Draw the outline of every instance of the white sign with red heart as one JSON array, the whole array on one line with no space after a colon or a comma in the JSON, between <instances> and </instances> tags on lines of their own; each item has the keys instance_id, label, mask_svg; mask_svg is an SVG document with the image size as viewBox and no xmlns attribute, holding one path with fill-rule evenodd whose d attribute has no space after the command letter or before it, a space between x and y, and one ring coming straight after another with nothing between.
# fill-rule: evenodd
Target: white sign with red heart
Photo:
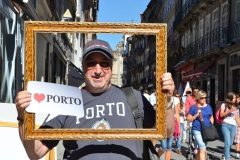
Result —
<instances>
[{"instance_id":1,"label":"white sign with red heart","mask_svg":"<svg viewBox=\"0 0 240 160\"><path fill-rule=\"evenodd\" d=\"M41 82L35 81L29 81L27 87L27 89L31 95L31 99L32 99L30 104L26 109L27 112L32 113L46 113L50 114L48 117L47 121L57 116L58 115L64 115L77 116L80 118L84 116L83 103L81 91L79 88L70 86L52 83Z\"/></svg>"}]
</instances>

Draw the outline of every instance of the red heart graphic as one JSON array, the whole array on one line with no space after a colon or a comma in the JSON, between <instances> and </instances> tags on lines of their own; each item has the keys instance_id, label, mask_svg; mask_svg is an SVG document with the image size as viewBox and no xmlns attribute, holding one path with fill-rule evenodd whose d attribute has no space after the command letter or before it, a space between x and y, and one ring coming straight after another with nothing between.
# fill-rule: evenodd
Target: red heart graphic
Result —
<instances>
[{"instance_id":1,"label":"red heart graphic","mask_svg":"<svg viewBox=\"0 0 240 160\"><path fill-rule=\"evenodd\" d=\"M36 93L34 95L34 99L39 102L39 103L45 99L45 95L44 94L40 94Z\"/></svg>"}]
</instances>

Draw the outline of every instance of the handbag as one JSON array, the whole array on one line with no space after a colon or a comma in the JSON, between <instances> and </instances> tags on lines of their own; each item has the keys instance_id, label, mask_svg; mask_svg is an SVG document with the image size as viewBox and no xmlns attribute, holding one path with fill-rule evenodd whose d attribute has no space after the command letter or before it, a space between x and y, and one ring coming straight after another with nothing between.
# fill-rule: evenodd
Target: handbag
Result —
<instances>
[{"instance_id":1,"label":"handbag","mask_svg":"<svg viewBox=\"0 0 240 160\"><path fill-rule=\"evenodd\" d=\"M223 121L224 119L225 118L220 116L221 108L222 107L220 107L215 114L216 123L219 124L221 124ZM221 105L225 105L224 113L226 110L226 105L224 103Z\"/></svg>"},{"instance_id":2,"label":"handbag","mask_svg":"<svg viewBox=\"0 0 240 160\"><path fill-rule=\"evenodd\" d=\"M214 125L210 122L210 126L208 127L209 126L205 126L202 115L201 111L199 114L200 115L201 129L202 129L201 132L203 141L214 141L220 138L219 137L219 136L217 131ZM198 105L197 103L196 105L198 110L200 110L199 106Z\"/></svg>"},{"instance_id":3,"label":"handbag","mask_svg":"<svg viewBox=\"0 0 240 160\"><path fill-rule=\"evenodd\" d=\"M177 120L176 117L174 121L175 123L175 127L174 134L174 138L178 138L180 135L179 129L179 125Z\"/></svg>"}]
</instances>

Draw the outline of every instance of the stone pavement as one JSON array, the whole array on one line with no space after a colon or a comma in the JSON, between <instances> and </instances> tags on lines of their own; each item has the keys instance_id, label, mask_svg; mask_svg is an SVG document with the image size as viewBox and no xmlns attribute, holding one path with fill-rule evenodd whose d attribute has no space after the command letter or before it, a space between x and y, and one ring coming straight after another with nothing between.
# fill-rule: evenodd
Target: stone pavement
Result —
<instances>
[{"instance_id":1,"label":"stone pavement","mask_svg":"<svg viewBox=\"0 0 240 160\"><path fill-rule=\"evenodd\" d=\"M208 142L207 147L207 153L210 160L220 160L223 152L224 147L223 138L220 126L217 125L216 127L218 131L220 138L220 140L217 140L212 142ZM184 155L180 155L176 153L176 145L173 145L172 157L171 160L186 160L187 156L187 151L188 153L189 149L188 143L184 143L186 144L182 144L182 148L181 150L183 154ZM230 151L231 153L231 160L234 160L235 158L235 145L233 145ZM161 160L165 160L165 155L162 155L160 159ZM187 134L188 136L188 133Z\"/></svg>"},{"instance_id":2,"label":"stone pavement","mask_svg":"<svg viewBox=\"0 0 240 160\"><path fill-rule=\"evenodd\" d=\"M218 141L210 142L208 143L207 148L207 153L210 160L220 160L223 152L223 142L220 140L216 140ZM175 160L186 160L187 156L187 151L188 153L189 148L187 143L183 144L182 145L182 150L181 148L183 155L180 155L176 153L176 147L177 146L173 145L172 158L170 159ZM235 155L234 151L235 149L234 145L231 150L231 155L233 156ZM160 159L160 160L164 160L165 159L165 155L162 155ZM231 159L236 159L233 157L231 157Z\"/></svg>"},{"instance_id":3,"label":"stone pavement","mask_svg":"<svg viewBox=\"0 0 240 160\"><path fill-rule=\"evenodd\" d=\"M207 152L210 160L220 160L223 152L224 145L222 139L223 138L221 132L221 130L219 126L217 126L218 131L220 138L220 140L217 140L213 142L209 142L207 146ZM188 148L189 148L187 143L183 144L182 145L182 151L183 155L179 155L177 154L175 149L176 147L177 146L173 145L172 158L171 160L186 160L187 156ZM57 147L57 160L62 160L62 158L64 150L62 144L62 142L60 141L58 146ZM235 152L235 146L233 145L231 149L231 160L234 160ZM164 160L165 159L165 155L162 155L160 159L160 160Z\"/></svg>"}]
</instances>

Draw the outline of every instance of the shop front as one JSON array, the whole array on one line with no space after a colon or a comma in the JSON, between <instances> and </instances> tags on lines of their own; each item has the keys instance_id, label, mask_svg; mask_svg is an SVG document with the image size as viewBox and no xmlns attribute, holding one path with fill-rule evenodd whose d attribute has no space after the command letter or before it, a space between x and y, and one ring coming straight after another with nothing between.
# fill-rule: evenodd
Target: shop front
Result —
<instances>
[{"instance_id":1,"label":"shop front","mask_svg":"<svg viewBox=\"0 0 240 160\"><path fill-rule=\"evenodd\" d=\"M234 93L238 93L239 95L240 91L240 51L236 51L238 52L235 52L231 54L230 53L229 60L229 82L230 80L229 87L229 91L233 91Z\"/></svg>"}]
</instances>

